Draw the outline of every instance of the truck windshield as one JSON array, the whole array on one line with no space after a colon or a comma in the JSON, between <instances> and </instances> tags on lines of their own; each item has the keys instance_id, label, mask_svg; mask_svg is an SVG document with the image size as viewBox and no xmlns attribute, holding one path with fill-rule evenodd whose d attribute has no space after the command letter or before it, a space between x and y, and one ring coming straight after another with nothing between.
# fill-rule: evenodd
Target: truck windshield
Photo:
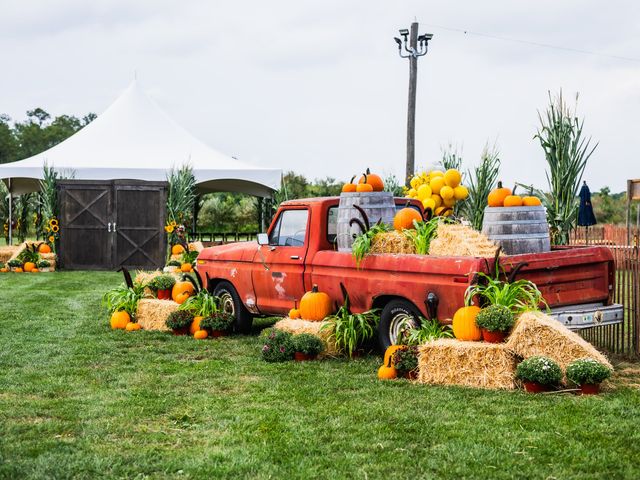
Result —
<instances>
[{"instance_id":1,"label":"truck windshield","mask_svg":"<svg viewBox=\"0 0 640 480\"><path fill-rule=\"evenodd\" d=\"M272 230L269 237L269 245L280 246L303 246L305 242L308 214L308 210L304 209L298 210L283 210L279 217L276 224Z\"/></svg>"}]
</instances>

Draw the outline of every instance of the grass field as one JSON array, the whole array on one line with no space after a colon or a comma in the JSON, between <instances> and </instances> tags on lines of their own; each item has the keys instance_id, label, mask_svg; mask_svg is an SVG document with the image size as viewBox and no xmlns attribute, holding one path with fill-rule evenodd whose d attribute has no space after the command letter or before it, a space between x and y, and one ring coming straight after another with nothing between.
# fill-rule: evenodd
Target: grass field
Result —
<instances>
[{"instance_id":1,"label":"grass field","mask_svg":"<svg viewBox=\"0 0 640 480\"><path fill-rule=\"evenodd\" d=\"M612 391L598 397L548 396L414 385L405 381L377 382L378 357L305 363L268 364L260 359L258 332L269 321L259 321L254 335L203 341L160 333L111 331L99 300L104 291L122 280L114 273L64 272L52 274L3 274L0 283L0 478L385 478L581 478L640 479L640 391L629 384L640 385L638 364L625 364L626 370L615 379Z\"/></svg>"}]
</instances>

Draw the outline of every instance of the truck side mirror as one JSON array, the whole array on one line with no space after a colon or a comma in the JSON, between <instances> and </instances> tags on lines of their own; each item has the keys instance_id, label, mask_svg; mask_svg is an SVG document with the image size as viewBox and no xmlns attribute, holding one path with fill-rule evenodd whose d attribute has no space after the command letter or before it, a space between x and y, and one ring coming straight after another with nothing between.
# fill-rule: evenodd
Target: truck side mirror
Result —
<instances>
[{"instance_id":1,"label":"truck side mirror","mask_svg":"<svg viewBox=\"0 0 640 480\"><path fill-rule=\"evenodd\" d=\"M265 233L258 233L257 236L257 243L260 245L268 245L269 243L268 235Z\"/></svg>"}]
</instances>

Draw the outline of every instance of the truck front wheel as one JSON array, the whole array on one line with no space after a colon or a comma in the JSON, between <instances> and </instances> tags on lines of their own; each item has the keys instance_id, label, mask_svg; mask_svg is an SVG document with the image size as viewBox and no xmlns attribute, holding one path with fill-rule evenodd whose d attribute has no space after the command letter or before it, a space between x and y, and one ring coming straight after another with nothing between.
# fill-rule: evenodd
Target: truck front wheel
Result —
<instances>
[{"instance_id":1,"label":"truck front wheel","mask_svg":"<svg viewBox=\"0 0 640 480\"><path fill-rule=\"evenodd\" d=\"M405 300L395 299L386 304L382 311L378 331L379 345L383 353L390 345L396 344L402 331L407 328L419 326L420 313L413 304Z\"/></svg>"},{"instance_id":2,"label":"truck front wheel","mask_svg":"<svg viewBox=\"0 0 640 480\"><path fill-rule=\"evenodd\" d=\"M237 292L231 283L224 281L218 284L215 288L213 294L219 298L220 302L220 307L222 311L232 314L235 318L234 330L238 333L246 334L251 332L252 323L253 319L252 316L241 301Z\"/></svg>"}]
</instances>

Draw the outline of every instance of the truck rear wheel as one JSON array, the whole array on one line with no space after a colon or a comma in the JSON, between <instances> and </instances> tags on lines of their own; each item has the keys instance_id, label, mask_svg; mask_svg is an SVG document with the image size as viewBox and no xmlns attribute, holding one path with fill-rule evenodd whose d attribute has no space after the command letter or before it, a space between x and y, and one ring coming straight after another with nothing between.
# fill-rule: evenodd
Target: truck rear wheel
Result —
<instances>
[{"instance_id":1,"label":"truck rear wheel","mask_svg":"<svg viewBox=\"0 0 640 480\"><path fill-rule=\"evenodd\" d=\"M413 304L405 300L395 299L386 304L382 311L378 328L378 335L379 345L383 353L390 345L396 344L401 331L412 326L417 327L420 323L420 313Z\"/></svg>"},{"instance_id":2,"label":"truck rear wheel","mask_svg":"<svg viewBox=\"0 0 640 480\"><path fill-rule=\"evenodd\" d=\"M220 299L220 308L224 311L233 315L235 319L234 331L245 334L250 333L253 320L252 316L241 301L237 292L231 283L224 281L218 284L214 289L213 294Z\"/></svg>"}]
</instances>

